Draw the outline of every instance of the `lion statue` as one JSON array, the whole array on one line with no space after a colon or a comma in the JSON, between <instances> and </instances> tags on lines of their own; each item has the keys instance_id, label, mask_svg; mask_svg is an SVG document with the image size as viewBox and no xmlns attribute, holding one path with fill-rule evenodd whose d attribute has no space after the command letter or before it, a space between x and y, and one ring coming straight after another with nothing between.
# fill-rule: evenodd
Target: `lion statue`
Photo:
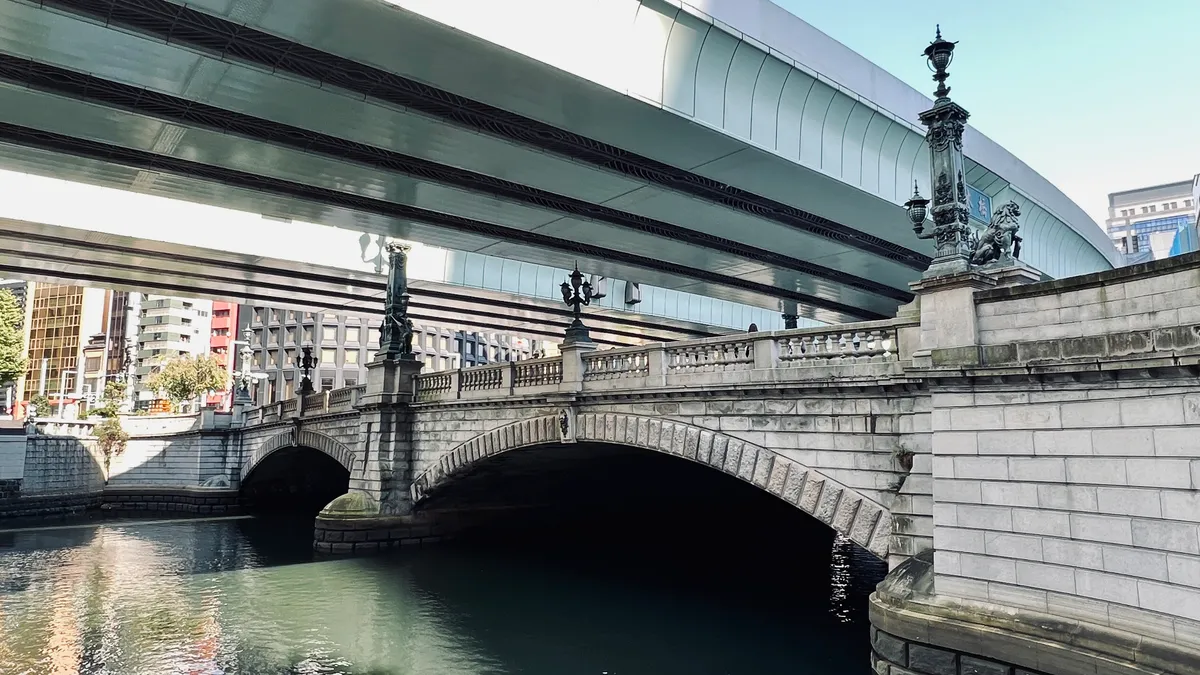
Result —
<instances>
[{"instance_id":1,"label":"lion statue","mask_svg":"<svg viewBox=\"0 0 1200 675\"><path fill-rule=\"evenodd\" d=\"M973 238L972 246L971 264L978 266L1002 260L1018 259L1022 238L1018 235L1020 210L1016 203L1011 201L1004 204L994 211L992 219L988 226Z\"/></svg>"}]
</instances>

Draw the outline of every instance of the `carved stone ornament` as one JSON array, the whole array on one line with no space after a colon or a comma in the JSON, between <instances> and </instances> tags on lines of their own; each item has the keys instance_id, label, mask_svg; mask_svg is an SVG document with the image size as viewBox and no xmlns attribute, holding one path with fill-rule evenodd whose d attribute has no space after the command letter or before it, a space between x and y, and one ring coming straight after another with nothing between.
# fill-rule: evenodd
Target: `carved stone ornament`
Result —
<instances>
[{"instance_id":1,"label":"carved stone ornament","mask_svg":"<svg viewBox=\"0 0 1200 675\"><path fill-rule=\"evenodd\" d=\"M962 171L960 170L958 174L957 184L958 202L965 204L967 201L967 194Z\"/></svg>"},{"instance_id":2,"label":"carved stone ornament","mask_svg":"<svg viewBox=\"0 0 1200 675\"><path fill-rule=\"evenodd\" d=\"M568 412L566 409L562 409L559 414L558 421L561 434L564 439L568 438L570 429L570 417Z\"/></svg>"},{"instance_id":3,"label":"carved stone ornament","mask_svg":"<svg viewBox=\"0 0 1200 675\"><path fill-rule=\"evenodd\" d=\"M994 210L992 219L988 226L971 241L972 253L970 263L977 266L1018 259L1022 238L1018 235L1020 210L1019 205L1014 202L1009 202Z\"/></svg>"},{"instance_id":4,"label":"carved stone ornament","mask_svg":"<svg viewBox=\"0 0 1200 675\"><path fill-rule=\"evenodd\" d=\"M934 204L935 208L940 205L953 202L952 186L947 175L944 173L939 173L935 189L935 199Z\"/></svg>"}]
</instances>

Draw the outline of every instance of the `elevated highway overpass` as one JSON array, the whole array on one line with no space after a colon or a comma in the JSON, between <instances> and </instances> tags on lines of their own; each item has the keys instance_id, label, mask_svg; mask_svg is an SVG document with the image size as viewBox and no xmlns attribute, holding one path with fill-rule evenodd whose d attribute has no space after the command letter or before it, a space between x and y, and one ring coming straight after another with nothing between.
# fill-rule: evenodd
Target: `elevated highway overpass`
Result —
<instances>
[{"instance_id":1,"label":"elevated highway overpass","mask_svg":"<svg viewBox=\"0 0 1200 675\"><path fill-rule=\"evenodd\" d=\"M383 315L386 277L379 274L283 259L243 254L0 217L0 276L58 283L77 283L115 289L207 298L252 305L365 316L379 320ZM426 280L411 281L411 316L415 322L479 332L510 332L559 341L571 320L570 308L546 298ZM605 346L637 345L649 342L711 337L732 332L732 328L608 308L599 307L588 310L593 339Z\"/></svg>"},{"instance_id":2,"label":"elevated highway overpass","mask_svg":"<svg viewBox=\"0 0 1200 675\"><path fill-rule=\"evenodd\" d=\"M804 317L830 322L887 317L911 297L908 286L930 262L900 208L914 181L929 195L926 146L915 116L929 100L766 0L708 1L702 9L652 0L597 3L523 1L503 4L457 0L347 3L135 0L0 0L0 165L13 169L401 237L443 247L564 268L578 260L584 271L766 308L795 301ZM982 197L1021 204L1027 261L1052 278L1106 269L1118 261L1104 233L1058 190L986 137L968 128L966 181ZM558 31L533 30L550 21Z\"/></svg>"}]
</instances>

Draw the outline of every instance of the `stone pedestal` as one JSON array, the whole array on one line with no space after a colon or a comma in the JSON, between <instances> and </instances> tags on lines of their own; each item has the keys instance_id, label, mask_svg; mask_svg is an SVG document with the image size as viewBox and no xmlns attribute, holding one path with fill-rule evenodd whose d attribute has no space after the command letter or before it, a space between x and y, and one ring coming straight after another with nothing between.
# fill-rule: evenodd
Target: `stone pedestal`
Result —
<instances>
[{"instance_id":1,"label":"stone pedestal","mask_svg":"<svg viewBox=\"0 0 1200 675\"><path fill-rule=\"evenodd\" d=\"M423 367L423 363L408 355L407 357L395 358L378 357L367 365L367 375L366 390L360 401L360 406L383 405L401 403L411 403L415 392L415 379Z\"/></svg>"},{"instance_id":2,"label":"stone pedestal","mask_svg":"<svg viewBox=\"0 0 1200 675\"><path fill-rule=\"evenodd\" d=\"M938 365L933 358L936 350L938 359L950 359L959 364L978 363L978 332L974 296L976 291L996 287L997 281L992 275L969 270L955 274L925 278L909 285L918 296L921 325L919 347L913 354L913 362L915 367L929 367Z\"/></svg>"},{"instance_id":3,"label":"stone pedestal","mask_svg":"<svg viewBox=\"0 0 1200 675\"><path fill-rule=\"evenodd\" d=\"M996 287L1002 287L1025 285L1042 281L1042 275L1027 264L1020 261L1011 259L1000 263L977 268L979 272L991 277L996 280Z\"/></svg>"},{"instance_id":4,"label":"stone pedestal","mask_svg":"<svg viewBox=\"0 0 1200 675\"><path fill-rule=\"evenodd\" d=\"M563 361L562 383L566 388L575 385L577 389L581 389L585 370L583 356L595 350L597 345L590 341L567 341L563 342L560 349Z\"/></svg>"}]
</instances>

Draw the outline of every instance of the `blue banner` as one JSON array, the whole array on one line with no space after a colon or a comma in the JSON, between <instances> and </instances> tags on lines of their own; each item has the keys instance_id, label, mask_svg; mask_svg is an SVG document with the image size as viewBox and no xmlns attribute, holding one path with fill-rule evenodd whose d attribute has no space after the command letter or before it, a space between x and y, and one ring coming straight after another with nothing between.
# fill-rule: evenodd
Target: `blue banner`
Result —
<instances>
[{"instance_id":1,"label":"blue banner","mask_svg":"<svg viewBox=\"0 0 1200 675\"><path fill-rule=\"evenodd\" d=\"M970 185L967 185L969 217L984 224L990 223L992 215L991 206L991 197Z\"/></svg>"}]
</instances>

